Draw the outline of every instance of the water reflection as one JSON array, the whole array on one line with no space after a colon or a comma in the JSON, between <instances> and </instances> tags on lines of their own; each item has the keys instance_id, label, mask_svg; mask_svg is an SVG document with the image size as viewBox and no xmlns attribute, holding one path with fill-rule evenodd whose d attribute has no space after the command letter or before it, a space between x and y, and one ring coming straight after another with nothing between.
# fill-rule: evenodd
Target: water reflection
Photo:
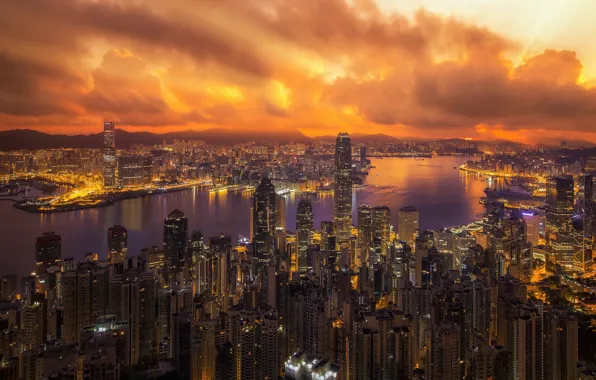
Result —
<instances>
[{"instance_id":1,"label":"water reflection","mask_svg":"<svg viewBox=\"0 0 596 380\"><path fill-rule=\"evenodd\" d=\"M179 192L123 201L109 207L52 214L31 214L15 209L7 202L0 202L0 274L14 272L23 275L33 269L35 237L46 231L54 230L63 236L63 257L82 258L85 252L97 252L103 257L107 250L107 228L115 224L121 224L129 230L129 252L136 255L143 247L162 244L163 220L175 207L181 210L189 217L189 229L201 229L207 237L225 232L235 238L239 235L248 236L251 191L211 193L203 189L190 189ZM479 201L487 184L485 179L472 174L464 174L452 168L465 162L466 158L456 157L440 157L419 161L410 158L372 159L375 168L365 180L367 187L355 190L353 200L355 221L357 217L357 206L364 203L371 205L386 205L391 208L392 223L396 226L398 209L404 206L414 206L420 210L422 228L429 229L467 223L479 217L483 211ZM333 194L322 194L317 196L311 196L316 228L320 226L320 221L333 219ZM286 197L286 225L293 231L295 224L296 208L301 196L291 194ZM499 181L492 181L492 186L503 186Z\"/></svg>"}]
</instances>

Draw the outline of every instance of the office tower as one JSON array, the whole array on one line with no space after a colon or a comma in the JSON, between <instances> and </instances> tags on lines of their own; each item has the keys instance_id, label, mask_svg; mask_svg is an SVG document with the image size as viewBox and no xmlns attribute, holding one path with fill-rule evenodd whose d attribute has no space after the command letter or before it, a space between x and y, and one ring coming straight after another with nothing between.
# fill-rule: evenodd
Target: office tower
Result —
<instances>
[{"instance_id":1,"label":"office tower","mask_svg":"<svg viewBox=\"0 0 596 380\"><path fill-rule=\"evenodd\" d=\"M312 244L312 232L314 225L312 206L310 200L302 198L297 207L296 220L296 234L298 254L298 268L301 276L307 275L308 261L307 253L309 244Z\"/></svg>"},{"instance_id":2,"label":"office tower","mask_svg":"<svg viewBox=\"0 0 596 380\"><path fill-rule=\"evenodd\" d=\"M360 149L360 160L361 166L363 166L367 165L367 148L366 146L362 146Z\"/></svg>"},{"instance_id":3,"label":"office tower","mask_svg":"<svg viewBox=\"0 0 596 380\"><path fill-rule=\"evenodd\" d=\"M550 244L551 248L551 254L547 259L547 265L557 272L561 271L567 273L573 273L575 266L575 258L577 250L576 235L574 229L573 222L574 208L575 204L574 197L574 181L572 176L562 176L549 178L547 182L546 205L546 226L547 240Z\"/></svg>"},{"instance_id":4,"label":"office tower","mask_svg":"<svg viewBox=\"0 0 596 380\"><path fill-rule=\"evenodd\" d=\"M372 210L372 216L373 238L379 237L380 241L381 255L386 256L388 253L390 241L390 234L391 230L390 221L390 209L386 206L375 206Z\"/></svg>"},{"instance_id":5,"label":"office tower","mask_svg":"<svg viewBox=\"0 0 596 380\"><path fill-rule=\"evenodd\" d=\"M112 122L104 122L103 143L103 184L105 188L112 188L116 186L116 160L115 131L115 124Z\"/></svg>"},{"instance_id":6,"label":"office tower","mask_svg":"<svg viewBox=\"0 0 596 380\"><path fill-rule=\"evenodd\" d=\"M548 329L551 340L547 348L550 352L550 360L548 364L547 376L549 380L561 379L562 380L570 380L578 378L578 319L567 310L558 308L554 310Z\"/></svg>"},{"instance_id":7,"label":"office tower","mask_svg":"<svg viewBox=\"0 0 596 380\"><path fill-rule=\"evenodd\" d=\"M36 239L36 260L37 274L40 275L44 274L48 268L54 266L61 267L62 251L62 241L61 236L56 234L53 232L46 232Z\"/></svg>"},{"instance_id":8,"label":"office tower","mask_svg":"<svg viewBox=\"0 0 596 380\"><path fill-rule=\"evenodd\" d=\"M116 263L123 262L127 255L127 229L120 225L115 225L115 226L108 228L108 257L111 263Z\"/></svg>"},{"instance_id":9,"label":"office tower","mask_svg":"<svg viewBox=\"0 0 596 380\"><path fill-rule=\"evenodd\" d=\"M166 281L170 283L175 280L178 273L181 272L184 266L184 260L186 256L188 233L188 220L180 210L175 209L164 219L164 242L163 244L165 263L164 269Z\"/></svg>"},{"instance_id":10,"label":"office tower","mask_svg":"<svg viewBox=\"0 0 596 380\"><path fill-rule=\"evenodd\" d=\"M266 256L273 253L276 222L276 195L275 188L268 177L264 177L253 195L253 251L256 256Z\"/></svg>"},{"instance_id":11,"label":"office tower","mask_svg":"<svg viewBox=\"0 0 596 380\"><path fill-rule=\"evenodd\" d=\"M419 211L413 207L404 207L399 210L398 217L398 234L399 238L407 242L409 246L414 246L415 236L417 230L419 230Z\"/></svg>"},{"instance_id":12,"label":"office tower","mask_svg":"<svg viewBox=\"0 0 596 380\"><path fill-rule=\"evenodd\" d=\"M540 232L544 227L545 219L537 212L529 211L522 214L524 220L526 224L527 232L527 241L534 246L540 245L540 238L541 234Z\"/></svg>"},{"instance_id":13,"label":"office tower","mask_svg":"<svg viewBox=\"0 0 596 380\"><path fill-rule=\"evenodd\" d=\"M151 156L137 155L129 154L127 155L120 155L117 160L118 174L118 185L121 187L133 187L146 186L152 184L153 166L153 160Z\"/></svg>"},{"instance_id":14,"label":"office tower","mask_svg":"<svg viewBox=\"0 0 596 380\"><path fill-rule=\"evenodd\" d=\"M368 262L369 258L369 254L373 241L373 212L371 208L367 205L362 205L358 207L358 246L360 250L360 264L365 266Z\"/></svg>"},{"instance_id":15,"label":"office tower","mask_svg":"<svg viewBox=\"0 0 596 380\"><path fill-rule=\"evenodd\" d=\"M562 176L560 177L552 177L548 179L546 189L547 189L546 198L546 214L547 232L551 235L556 232L566 233L572 230L571 224L574 212L574 181L572 176Z\"/></svg>"},{"instance_id":16,"label":"office tower","mask_svg":"<svg viewBox=\"0 0 596 380\"><path fill-rule=\"evenodd\" d=\"M128 335L127 356L131 365L135 365L142 359L147 359L156 353L153 348L157 346L155 339L155 332L157 285L151 272L141 273L135 268L129 268L124 274L115 276L110 280L109 289L109 312L119 321L125 321L128 325L127 331Z\"/></svg>"},{"instance_id":17,"label":"office tower","mask_svg":"<svg viewBox=\"0 0 596 380\"><path fill-rule=\"evenodd\" d=\"M280 195L276 195L275 218L275 227L278 229L286 230L286 216L285 203L285 199L284 197Z\"/></svg>"},{"instance_id":18,"label":"office tower","mask_svg":"<svg viewBox=\"0 0 596 380\"><path fill-rule=\"evenodd\" d=\"M338 245L348 245L351 239L352 217L352 168L351 141L348 134L343 132L338 134L336 141L335 152L335 181L334 204L334 218Z\"/></svg>"},{"instance_id":19,"label":"office tower","mask_svg":"<svg viewBox=\"0 0 596 380\"><path fill-rule=\"evenodd\" d=\"M76 344L79 340L80 334L84 326L95 324L99 317L108 314L109 271L108 268L102 267L94 262L85 262L80 264L76 269L68 271L63 274L62 284L63 294L63 314L62 337L65 344Z\"/></svg>"}]
</instances>

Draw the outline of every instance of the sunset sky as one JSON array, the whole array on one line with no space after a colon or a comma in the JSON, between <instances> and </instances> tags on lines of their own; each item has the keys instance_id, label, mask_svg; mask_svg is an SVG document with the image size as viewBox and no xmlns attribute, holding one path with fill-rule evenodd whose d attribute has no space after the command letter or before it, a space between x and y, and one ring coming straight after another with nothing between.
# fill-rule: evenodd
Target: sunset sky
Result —
<instances>
[{"instance_id":1,"label":"sunset sky","mask_svg":"<svg viewBox=\"0 0 596 380\"><path fill-rule=\"evenodd\" d=\"M27 128L53 133L99 133L103 120L114 120L121 129L160 132L192 129L223 128L266 130L298 129L309 136L328 135L343 131L354 133L382 133L399 137L468 137L476 139L510 139L530 143L565 139L596 141L596 0L148 0L0 0L0 130Z\"/></svg>"}]
</instances>

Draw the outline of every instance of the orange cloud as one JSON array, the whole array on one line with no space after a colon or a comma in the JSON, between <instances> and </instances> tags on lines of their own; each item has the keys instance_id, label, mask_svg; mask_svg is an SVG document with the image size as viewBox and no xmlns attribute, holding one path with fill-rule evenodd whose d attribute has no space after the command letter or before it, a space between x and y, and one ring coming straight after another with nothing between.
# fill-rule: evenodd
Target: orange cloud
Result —
<instances>
[{"instance_id":1,"label":"orange cloud","mask_svg":"<svg viewBox=\"0 0 596 380\"><path fill-rule=\"evenodd\" d=\"M412 19L380 11L373 0L307 0L295 1L197 0L99 2L86 0L23 0L0 2L0 98L0 129L28 127L50 131L97 131L103 119L114 119L123 128L166 130L209 127L299 129L309 135L331 134L340 130L408 136L503 138L531 141L528 131L541 130L554 135L580 131L582 137L591 139L596 130L596 91L584 80L585 69L574 51L547 50L515 66L509 58L520 54L519 44L495 32L452 18L421 11Z\"/></svg>"}]
</instances>

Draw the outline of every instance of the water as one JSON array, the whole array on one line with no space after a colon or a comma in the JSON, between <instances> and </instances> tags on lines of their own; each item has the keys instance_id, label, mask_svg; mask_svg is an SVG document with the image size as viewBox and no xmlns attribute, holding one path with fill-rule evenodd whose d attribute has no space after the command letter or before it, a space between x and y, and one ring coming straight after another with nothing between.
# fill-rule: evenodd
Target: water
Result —
<instances>
[{"instance_id":1,"label":"water","mask_svg":"<svg viewBox=\"0 0 596 380\"><path fill-rule=\"evenodd\" d=\"M207 190L191 189L185 191L123 201L109 207L48 214L32 214L13 208L10 202L0 202L0 275L14 273L22 277L34 269L34 254L35 238L43 232L54 231L63 237L63 257L83 258L86 253L95 252L105 258L107 250L107 229L112 225L121 224L129 230L129 255L137 254L144 247L162 244L164 217L176 207L184 212L189 219L189 229L199 229L207 236L214 236L222 233L229 234L235 239L240 235L249 236L249 223L250 193L236 193L210 194ZM452 168L467 160L462 157L437 157L420 161L409 158L371 159L374 168L365 180L367 187L353 191L354 221L358 205L365 203L371 206L386 205L391 209L393 226L397 221L397 211L404 206L415 206L420 212L421 229L431 229L466 224L479 218L483 211L479 199L484 196L483 189L487 186L486 182L474 175L462 173ZM318 229L322 220L331 220L333 215L333 197L328 195L312 198L315 225ZM286 202L287 229L294 230L296 209L300 196L288 195Z\"/></svg>"}]
</instances>

